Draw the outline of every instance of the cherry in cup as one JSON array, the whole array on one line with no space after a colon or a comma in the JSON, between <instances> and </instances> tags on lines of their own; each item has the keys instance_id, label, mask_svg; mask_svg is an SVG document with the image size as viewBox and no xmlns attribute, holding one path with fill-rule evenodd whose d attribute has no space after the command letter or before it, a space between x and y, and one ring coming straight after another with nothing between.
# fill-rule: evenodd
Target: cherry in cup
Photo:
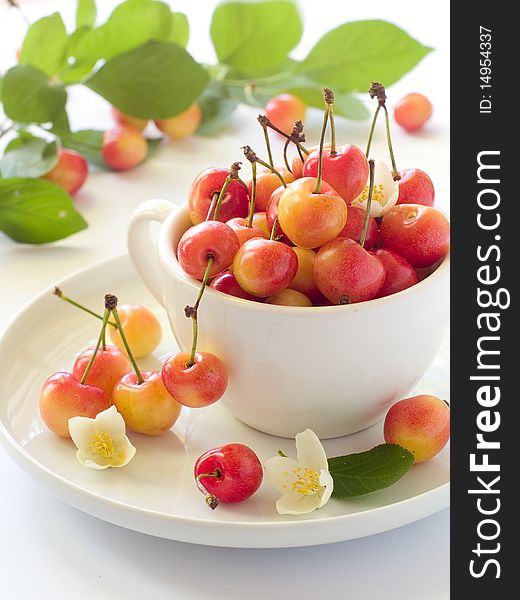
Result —
<instances>
[{"instance_id":1,"label":"cherry in cup","mask_svg":"<svg viewBox=\"0 0 520 600\"><path fill-rule=\"evenodd\" d=\"M435 192L433 183L429 176L423 170L416 168L411 168L399 171L399 178L398 182L399 190L399 196L396 204L419 204L427 206L433 206L435 201Z\"/></svg>"},{"instance_id":2,"label":"cherry in cup","mask_svg":"<svg viewBox=\"0 0 520 600\"><path fill-rule=\"evenodd\" d=\"M230 271L226 270L221 273L212 280L210 287L215 290L224 293L240 298L244 299L257 301L258 298L248 293L240 287L234 274Z\"/></svg>"},{"instance_id":3,"label":"cherry in cup","mask_svg":"<svg viewBox=\"0 0 520 600\"><path fill-rule=\"evenodd\" d=\"M253 450L246 445L234 443L208 450L197 459L194 468L194 476L198 488L206 497L206 502L210 508L215 509L219 503L236 503L244 501L253 495L261 485L263 477L263 470L260 460Z\"/></svg>"},{"instance_id":4,"label":"cherry in cup","mask_svg":"<svg viewBox=\"0 0 520 600\"><path fill-rule=\"evenodd\" d=\"M382 263L385 269L385 279L383 285L378 292L377 297L384 297L396 293L414 285L418 282L418 277L416 272L410 263L393 251L383 248L378 248L372 252Z\"/></svg>"}]
</instances>

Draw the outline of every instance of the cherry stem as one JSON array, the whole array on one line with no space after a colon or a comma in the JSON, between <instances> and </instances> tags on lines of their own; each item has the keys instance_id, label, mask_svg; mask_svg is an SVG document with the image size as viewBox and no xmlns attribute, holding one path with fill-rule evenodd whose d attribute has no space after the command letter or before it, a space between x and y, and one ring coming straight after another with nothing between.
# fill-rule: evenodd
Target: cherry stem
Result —
<instances>
[{"instance_id":1,"label":"cherry stem","mask_svg":"<svg viewBox=\"0 0 520 600\"><path fill-rule=\"evenodd\" d=\"M59 287L55 287L52 293L62 300L101 320L103 320L103 316L95 312L80 304L68 297L64 295L62 291ZM117 328L116 324L108 320L108 325L113 326L111 327Z\"/></svg>"},{"instance_id":2,"label":"cherry stem","mask_svg":"<svg viewBox=\"0 0 520 600\"><path fill-rule=\"evenodd\" d=\"M274 163L273 159L268 130L267 126L264 124L260 123L262 127L266 146L269 160L269 164L272 168L274 167Z\"/></svg>"},{"instance_id":3,"label":"cherry stem","mask_svg":"<svg viewBox=\"0 0 520 600\"><path fill-rule=\"evenodd\" d=\"M364 219L363 227L359 242L362 248L364 248L368 226L374 185L375 163L371 158L368 162L369 164L369 188L367 202Z\"/></svg>"},{"instance_id":4,"label":"cherry stem","mask_svg":"<svg viewBox=\"0 0 520 600\"><path fill-rule=\"evenodd\" d=\"M382 105L385 112L385 118L386 130L387 142L391 160L393 171L393 178L395 182L401 179L396 164L391 138L390 129L389 116L388 111L386 105Z\"/></svg>"},{"instance_id":5,"label":"cherry stem","mask_svg":"<svg viewBox=\"0 0 520 600\"><path fill-rule=\"evenodd\" d=\"M254 151L252 150L250 146L244 146L242 147L245 157L252 163L257 162L268 169L278 177L284 187L287 187L287 183L285 181L283 177L279 172L279 171L258 157Z\"/></svg>"},{"instance_id":6,"label":"cherry stem","mask_svg":"<svg viewBox=\"0 0 520 600\"><path fill-rule=\"evenodd\" d=\"M201 480L202 478L207 477L221 478L222 475L220 470L218 468L211 473L205 473L199 474L196 478L196 484L199 490L206 495L205 500L209 507L213 510L217 508L219 501L217 497L210 493L208 491L202 483Z\"/></svg>"},{"instance_id":7,"label":"cherry stem","mask_svg":"<svg viewBox=\"0 0 520 600\"><path fill-rule=\"evenodd\" d=\"M321 189L322 177L323 154L324 140L327 126L330 110L330 105L326 102L326 109L325 109L320 140L319 152L318 173L316 185L314 192L315 194L319 194Z\"/></svg>"},{"instance_id":8,"label":"cherry stem","mask_svg":"<svg viewBox=\"0 0 520 600\"><path fill-rule=\"evenodd\" d=\"M379 104L374 114L373 120L372 121L370 131L365 154L367 158L368 159L372 141L374 131L376 122L378 117L381 106Z\"/></svg>"},{"instance_id":9,"label":"cherry stem","mask_svg":"<svg viewBox=\"0 0 520 600\"><path fill-rule=\"evenodd\" d=\"M292 174L292 170L289 164L287 155L287 151L290 143L291 143L291 139L287 139L285 142L283 150L283 154L284 160L287 170Z\"/></svg>"},{"instance_id":10,"label":"cherry stem","mask_svg":"<svg viewBox=\"0 0 520 600\"><path fill-rule=\"evenodd\" d=\"M271 229L270 238L268 239L272 240L275 240L276 232L278 224L278 218L277 216L273 223L273 225Z\"/></svg>"},{"instance_id":11,"label":"cherry stem","mask_svg":"<svg viewBox=\"0 0 520 600\"><path fill-rule=\"evenodd\" d=\"M198 309L205 290L211 268L215 257L211 254L208 254L207 258L208 262L204 274L196 301L193 307L187 306L185 308L185 315L192 318L193 326L193 336L191 353L187 365L187 369L195 364L195 357L198 339Z\"/></svg>"},{"instance_id":12,"label":"cherry stem","mask_svg":"<svg viewBox=\"0 0 520 600\"><path fill-rule=\"evenodd\" d=\"M228 177L226 179L220 191L216 204L213 219L217 220L220 207L227 189L233 180L239 180L238 172L240 168L240 162L236 162L231 165Z\"/></svg>"},{"instance_id":13,"label":"cherry stem","mask_svg":"<svg viewBox=\"0 0 520 600\"><path fill-rule=\"evenodd\" d=\"M250 206L247 225L250 229L252 227L255 210L256 196L257 182L256 165L256 161L251 162L252 176L252 189L251 193Z\"/></svg>"},{"instance_id":14,"label":"cherry stem","mask_svg":"<svg viewBox=\"0 0 520 600\"><path fill-rule=\"evenodd\" d=\"M120 320L117 309L118 298L110 293L105 296L105 307L111 311L120 333L121 338L126 351L136 375L139 386L144 382L144 380L138 367L135 359L132 353L128 342L122 326Z\"/></svg>"},{"instance_id":15,"label":"cherry stem","mask_svg":"<svg viewBox=\"0 0 520 600\"><path fill-rule=\"evenodd\" d=\"M213 220L211 218L214 212L216 204L218 200L219 196L219 192L214 192L211 197L211 200L207 215L205 221Z\"/></svg>"},{"instance_id":16,"label":"cherry stem","mask_svg":"<svg viewBox=\"0 0 520 600\"><path fill-rule=\"evenodd\" d=\"M277 127L264 115L259 115L258 120L262 126L266 126L275 131L287 139L291 139L291 136ZM306 155L310 154L308 149L307 149L299 142L295 142L296 146Z\"/></svg>"},{"instance_id":17,"label":"cherry stem","mask_svg":"<svg viewBox=\"0 0 520 600\"><path fill-rule=\"evenodd\" d=\"M100 346L104 338L106 328L110 314L110 310L106 307L102 319L102 324L101 329L94 351L84 372L80 382L82 385L85 384L86 379L90 371L96 357Z\"/></svg>"},{"instance_id":18,"label":"cherry stem","mask_svg":"<svg viewBox=\"0 0 520 600\"><path fill-rule=\"evenodd\" d=\"M328 88L324 88L324 100L328 107L329 111L329 118L331 129L331 142L330 155L335 157L336 153L336 144L335 125L333 113L333 108L334 96L333 92Z\"/></svg>"}]
</instances>

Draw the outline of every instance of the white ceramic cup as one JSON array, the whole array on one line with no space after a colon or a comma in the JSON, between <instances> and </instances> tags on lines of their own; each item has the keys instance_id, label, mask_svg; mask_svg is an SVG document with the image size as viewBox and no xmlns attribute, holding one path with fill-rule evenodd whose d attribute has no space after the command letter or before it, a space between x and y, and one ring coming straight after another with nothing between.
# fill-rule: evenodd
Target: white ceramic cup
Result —
<instances>
[{"instance_id":1,"label":"white ceramic cup","mask_svg":"<svg viewBox=\"0 0 520 600\"><path fill-rule=\"evenodd\" d=\"M307 428L313 429L320 438L332 438L362 430L382 418L392 403L406 395L424 374L438 351L446 331L449 312L449 256L437 270L423 281L408 289L385 298L344 306L302 308L280 306L247 301L207 288L199 309L199 335L198 350L214 352L226 365L229 373L229 385L222 402L235 417L258 430L284 437L291 437ZM190 225L187 205L177 206L164 200L150 200L141 204L132 217L128 234L128 250L135 268L152 293L167 311L172 330L181 350L190 350L192 341L192 322L184 314L184 306L194 304L200 284L184 273L176 258L176 248L182 235Z\"/></svg>"}]
</instances>

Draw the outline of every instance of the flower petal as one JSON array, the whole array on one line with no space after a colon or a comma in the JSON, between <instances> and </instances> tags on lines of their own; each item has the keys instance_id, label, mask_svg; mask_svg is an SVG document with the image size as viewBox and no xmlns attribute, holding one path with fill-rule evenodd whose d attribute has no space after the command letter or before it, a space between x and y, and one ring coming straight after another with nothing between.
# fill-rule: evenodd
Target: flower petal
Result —
<instances>
[{"instance_id":1,"label":"flower petal","mask_svg":"<svg viewBox=\"0 0 520 600\"><path fill-rule=\"evenodd\" d=\"M334 486L334 482L332 476L328 470L322 470L320 473L320 483L323 487L322 491L320 494L320 499L319 508L325 505L329 500L333 491Z\"/></svg>"},{"instance_id":2,"label":"flower petal","mask_svg":"<svg viewBox=\"0 0 520 600\"><path fill-rule=\"evenodd\" d=\"M376 160L374 167L374 187L370 212L371 216L376 217L382 216L388 212L397 202L399 193L399 187L397 182L393 178L393 173L387 164L380 160ZM367 204L369 188L369 179L361 194L351 203L355 206L365 209Z\"/></svg>"},{"instance_id":3,"label":"flower petal","mask_svg":"<svg viewBox=\"0 0 520 600\"><path fill-rule=\"evenodd\" d=\"M285 494L276 502L276 508L279 514L303 514L311 512L320 507L320 498L318 494L308 495L300 495L297 497L293 495Z\"/></svg>"},{"instance_id":4,"label":"flower petal","mask_svg":"<svg viewBox=\"0 0 520 600\"><path fill-rule=\"evenodd\" d=\"M124 456L116 463L112 463L110 466L117 468L122 467L129 463L132 459L136 453L136 449L131 443L129 439L125 436L126 440L126 444L118 446L117 451L119 454L122 450L124 452Z\"/></svg>"},{"instance_id":5,"label":"flower petal","mask_svg":"<svg viewBox=\"0 0 520 600\"><path fill-rule=\"evenodd\" d=\"M284 494L288 494L300 496L297 491L293 491L292 486L296 479L294 471L300 465L294 460L286 457L276 456L267 460L265 464L265 471L266 477L270 484L279 491Z\"/></svg>"},{"instance_id":6,"label":"flower petal","mask_svg":"<svg viewBox=\"0 0 520 600\"><path fill-rule=\"evenodd\" d=\"M87 453L80 450L76 451L76 456L78 460L83 466L94 469L101 470L109 468L111 465L105 461L101 464L95 460L99 458L99 457Z\"/></svg>"},{"instance_id":7,"label":"flower petal","mask_svg":"<svg viewBox=\"0 0 520 600\"><path fill-rule=\"evenodd\" d=\"M99 431L103 431L109 434L116 441L122 440L126 435L126 426L122 415L118 412L116 407L113 405L107 409L98 413L95 419L95 429Z\"/></svg>"},{"instance_id":8,"label":"flower petal","mask_svg":"<svg viewBox=\"0 0 520 600\"><path fill-rule=\"evenodd\" d=\"M296 435L297 460L300 465L313 470L319 473L323 470L328 470L328 463L325 451L317 435L310 429L306 429L305 431Z\"/></svg>"},{"instance_id":9,"label":"flower petal","mask_svg":"<svg viewBox=\"0 0 520 600\"><path fill-rule=\"evenodd\" d=\"M77 447L79 449L90 447L92 434L94 430L94 418L76 416L69 419L68 424L69 432L73 442Z\"/></svg>"}]
</instances>

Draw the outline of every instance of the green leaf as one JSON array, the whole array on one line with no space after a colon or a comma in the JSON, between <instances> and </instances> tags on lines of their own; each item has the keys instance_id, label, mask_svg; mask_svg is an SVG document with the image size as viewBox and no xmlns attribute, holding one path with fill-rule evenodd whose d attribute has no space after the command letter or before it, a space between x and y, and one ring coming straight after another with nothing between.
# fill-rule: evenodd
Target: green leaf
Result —
<instances>
[{"instance_id":1,"label":"green leaf","mask_svg":"<svg viewBox=\"0 0 520 600\"><path fill-rule=\"evenodd\" d=\"M367 91L372 81L380 81L386 86L393 84L418 63L432 49L422 45L397 26L381 20L370 20L345 23L325 34L317 43L300 65L297 71L337 91Z\"/></svg>"},{"instance_id":2,"label":"green leaf","mask_svg":"<svg viewBox=\"0 0 520 600\"><path fill-rule=\"evenodd\" d=\"M77 0L76 17L75 21L76 25L76 29L84 26L93 27L95 23L97 11L95 0Z\"/></svg>"},{"instance_id":3,"label":"green leaf","mask_svg":"<svg viewBox=\"0 0 520 600\"><path fill-rule=\"evenodd\" d=\"M401 478L410 468L415 460L413 454L400 446L393 444L381 444L368 451L328 459L329 469L334 481L333 497L340 498L349 498L368 494L389 487Z\"/></svg>"},{"instance_id":4,"label":"green leaf","mask_svg":"<svg viewBox=\"0 0 520 600\"><path fill-rule=\"evenodd\" d=\"M91 72L98 60L97 52L94 52L92 56L85 57L81 60L75 59L78 50L84 42L84 40L93 34L93 30L88 26L81 26L69 36L67 55L71 59L59 74L60 80L67 84L78 83Z\"/></svg>"},{"instance_id":5,"label":"green leaf","mask_svg":"<svg viewBox=\"0 0 520 600\"><path fill-rule=\"evenodd\" d=\"M171 29L165 41L177 44L183 48L186 48L189 38L189 23L185 14L178 12L171 12Z\"/></svg>"},{"instance_id":6,"label":"green leaf","mask_svg":"<svg viewBox=\"0 0 520 600\"><path fill-rule=\"evenodd\" d=\"M254 2L226 2L217 6L213 15L210 32L219 62L229 65L252 76L263 74L284 61L289 53L300 41L303 29L301 18L295 3L290 0L265 0Z\"/></svg>"},{"instance_id":7,"label":"green leaf","mask_svg":"<svg viewBox=\"0 0 520 600\"><path fill-rule=\"evenodd\" d=\"M172 30L172 14L169 6L162 2L155 0L128 0L116 7L104 25L87 33L78 43L73 55L78 63L92 63L102 58L108 59L140 46L151 40L166 40Z\"/></svg>"},{"instance_id":8,"label":"green leaf","mask_svg":"<svg viewBox=\"0 0 520 600\"><path fill-rule=\"evenodd\" d=\"M23 65L30 65L47 75L52 76L59 72L63 65L66 57L66 52L68 44L68 36L61 16L58 12L38 20L29 27L22 46L19 63Z\"/></svg>"},{"instance_id":9,"label":"green leaf","mask_svg":"<svg viewBox=\"0 0 520 600\"><path fill-rule=\"evenodd\" d=\"M235 101L226 96L225 89L220 82L212 81L204 91L197 101L201 109L202 115L201 125L198 127L197 133L204 136L210 136L214 135L224 127L228 122L237 105Z\"/></svg>"},{"instance_id":10,"label":"green leaf","mask_svg":"<svg viewBox=\"0 0 520 600\"><path fill-rule=\"evenodd\" d=\"M19 178L0 179L0 230L17 242L37 244L55 241L69 236L86 228L87 224L83 218L75 209L71 198L63 189L46 180Z\"/></svg>"},{"instance_id":11,"label":"green leaf","mask_svg":"<svg viewBox=\"0 0 520 600\"><path fill-rule=\"evenodd\" d=\"M41 72L29 65L17 65L9 70L4 77L2 93L2 99L6 115L13 120L22 123L41 123L53 121L56 116L64 111L68 93L63 88L50 86L47 77Z\"/></svg>"},{"instance_id":12,"label":"green leaf","mask_svg":"<svg viewBox=\"0 0 520 600\"><path fill-rule=\"evenodd\" d=\"M154 119L165 119L186 110L201 93L208 83L208 74L185 50L174 44L151 41L144 45L107 61L86 83L88 87L102 96L123 113L141 118Z\"/></svg>"},{"instance_id":13,"label":"green leaf","mask_svg":"<svg viewBox=\"0 0 520 600\"><path fill-rule=\"evenodd\" d=\"M21 131L16 139L11 141L4 151L4 155L0 160L0 173L2 178L21 177L39 177L47 173L54 167L58 160L57 145L55 141L49 142L46 140Z\"/></svg>"}]
</instances>

